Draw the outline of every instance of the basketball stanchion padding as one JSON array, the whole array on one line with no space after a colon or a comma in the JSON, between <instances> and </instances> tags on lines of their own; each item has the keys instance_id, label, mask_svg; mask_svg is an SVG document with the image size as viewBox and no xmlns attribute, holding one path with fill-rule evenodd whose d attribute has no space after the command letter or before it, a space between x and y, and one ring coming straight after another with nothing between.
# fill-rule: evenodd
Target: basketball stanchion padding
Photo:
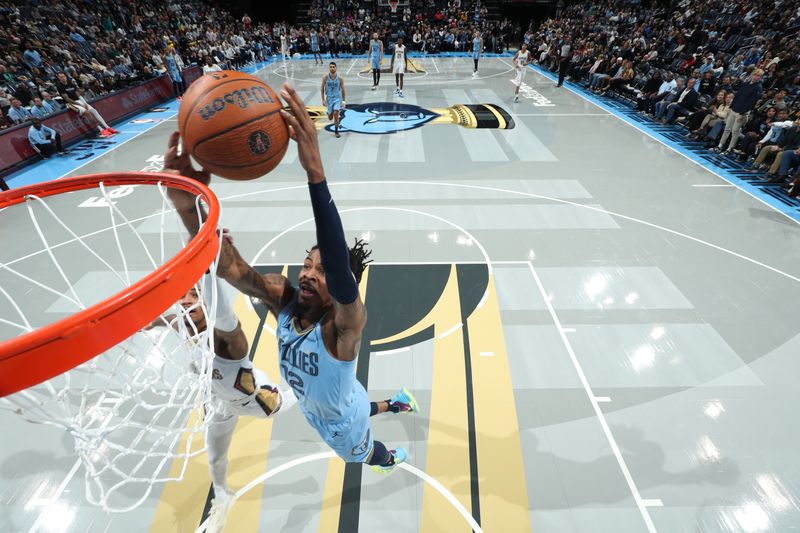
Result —
<instances>
[{"instance_id":1,"label":"basketball stanchion padding","mask_svg":"<svg viewBox=\"0 0 800 533\"><path fill-rule=\"evenodd\" d=\"M214 407L208 402L213 358L214 305L207 305L217 294L204 294L202 277L215 269L220 249L218 229L220 205L210 188L191 179L170 174L142 172L94 175L58 180L0 193L0 227L11 225L23 245L0 249L0 392L0 409L12 411L27 421L54 426L68 433L83 467L87 501L108 511L125 512L143 504L156 484L182 479L190 458L204 451L203 433ZM195 203L195 215L199 232L187 242L183 221L171 204L169 192L188 193ZM7 258L8 249L29 249L40 246L36 251ZM192 290L196 293L196 304L186 304ZM86 204L91 199L89 211L74 207ZM190 316L205 318L204 324Z\"/></svg>"}]
</instances>

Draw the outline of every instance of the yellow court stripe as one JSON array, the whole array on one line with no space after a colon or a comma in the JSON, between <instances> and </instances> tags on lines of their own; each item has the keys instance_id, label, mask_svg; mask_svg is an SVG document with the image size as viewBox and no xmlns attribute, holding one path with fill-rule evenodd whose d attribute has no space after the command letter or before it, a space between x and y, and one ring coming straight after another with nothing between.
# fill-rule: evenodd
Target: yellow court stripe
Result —
<instances>
[{"instance_id":1,"label":"yellow court stripe","mask_svg":"<svg viewBox=\"0 0 800 533\"><path fill-rule=\"evenodd\" d=\"M504 117L497 111L493 105L487 104L484 107L488 109L497 119L499 123L498 129L502 129L500 130L506 129L506 121Z\"/></svg>"},{"instance_id":2,"label":"yellow court stripe","mask_svg":"<svg viewBox=\"0 0 800 533\"><path fill-rule=\"evenodd\" d=\"M489 278L488 288L489 293L483 306L476 309L468 319L469 340L470 344L480 501L481 527L488 532L531 532L531 526L521 444L509 363L504 340L503 330L493 277Z\"/></svg>"},{"instance_id":3,"label":"yellow court stripe","mask_svg":"<svg viewBox=\"0 0 800 533\"><path fill-rule=\"evenodd\" d=\"M266 471L273 420L250 417L240 417L236 427L229 452L228 483L231 490L235 491ZM226 532L257 532L262 509L263 484L259 484L237 500L228 518L225 529ZM253 364L264 371L272 383L277 384L279 380L279 374L277 356L277 343L264 327L254 355ZM251 347L260 323L257 313L247 305L246 296L239 294L234 304L234 309ZM276 324L275 318L270 313L266 322L274 331Z\"/></svg>"},{"instance_id":4,"label":"yellow court stripe","mask_svg":"<svg viewBox=\"0 0 800 533\"><path fill-rule=\"evenodd\" d=\"M453 329L461 320L460 303L456 270L453 264L448 282L433 311L435 330L431 402L430 406L426 464L424 470L443 485L449 491L471 512L468 427L466 400L466 380L463 339L461 328ZM456 509L427 483L424 488L419 531L425 533L469 531L469 527Z\"/></svg>"},{"instance_id":5,"label":"yellow court stripe","mask_svg":"<svg viewBox=\"0 0 800 533\"><path fill-rule=\"evenodd\" d=\"M345 463L340 457L332 457L327 462L327 473L324 488L318 528L318 533L334 533L338 532L345 467ZM369 271L369 265L362 275L359 287L360 295L363 303L366 304L366 293Z\"/></svg>"},{"instance_id":6,"label":"yellow court stripe","mask_svg":"<svg viewBox=\"0 0 800 533\"><path fill-rule=\"evenodd\" d=\"M187 464L182 481L165 483L149 529L153 533L173 532L180 533L189 533L195 531L200 522L207 498L210 485L207 456L204 452L190 459ZM170 472L170 477L177 477L183 465L182 461L174 460ZM194 434L193 449L202 447L204 440L204 433ZM188 435L184 435L176 449L181 450L185 448ZM191 427L195 422L194 414L186 427Z\"/></svg>"}]
</instances>

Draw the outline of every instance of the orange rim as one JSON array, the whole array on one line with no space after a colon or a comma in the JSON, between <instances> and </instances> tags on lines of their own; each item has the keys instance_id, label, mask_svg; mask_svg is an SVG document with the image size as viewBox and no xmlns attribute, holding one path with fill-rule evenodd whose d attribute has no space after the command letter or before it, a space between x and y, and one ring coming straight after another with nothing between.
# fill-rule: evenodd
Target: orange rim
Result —
<instances>
[{"instance_id":1,"label":"orange rim","mask_svg":"<svg viewBox=\"0 0 800 533\"><path fill-rule=\"evenodd\" d=\"M198 233L182 250L160 267L122 291L82 311L23 335L0 343L0 397L9 395L57 376L100 354L134 334L149 323L182 297L210 266L216 257L219 249L217 229L220 208L217 198L207 186L185 177L159 173L130 172L115 174L97 174L48 182L0 193L0 209L21 203L30 195L45 197L97 187L101 182L107 186L161 184L200 196L208 207L208 217Z\"/></svg>"}]
</instances>

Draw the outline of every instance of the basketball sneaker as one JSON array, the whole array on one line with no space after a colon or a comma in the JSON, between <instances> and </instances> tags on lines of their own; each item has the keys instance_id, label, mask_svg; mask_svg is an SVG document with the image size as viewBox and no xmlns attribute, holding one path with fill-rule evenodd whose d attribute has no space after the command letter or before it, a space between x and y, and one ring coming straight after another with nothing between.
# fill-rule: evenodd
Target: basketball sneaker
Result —
<instances>
[{"instance_id":1,"label":"basketball sneaker","mask_svg":"<svg viewBox=\"0 0 800 533\"><path fill-rule=\"evenodd\" d=\"M403 98L404 98L404 96L403 91L399 91L398 93L398 97Z\"/></svg>"},{"instance_id":2,"label":"basketball sneaker","mask_svg":"<svg viewBox=\"0 0 800 533\"><path fill-rule=\"evenodd\" d=\"M399 447L394 450L390 450L393 459L391 463L386 465L372 465L371 467L373 471L382 474L387 474L393 471L398 465L407 461L408 457L407 451L403 447Z\"/></svg>"},{"instance_id":3,"label":"basketball sneaker","mask_svg":"<svg viewBox=\"0 0 800 533\"><path fill-rule=\"evenodd\" d=\"M514 100L515 104L517 102L519 102L519 98L518 95L515 95Z\"/></svg>"},{"instance_id":4,"label":"basketball sneaker","mask_svg":"<svg viewBox=\"0 0 800 533\"><path fill-rule=\"evenodd\" d=\"M400 93L400 89L398 88L397 87L394 93L395 95L399 95Z\"/></svg>"},{"instance_id":5,"label":"basketball sneaker","mask_svg":"<svg viewBox=\"0 0 800 533\"><path fill-rule=\"evenodd\" d=\"M112 133L112 132L107 129L102 129L99 134L100 137L109 137L115 134Z\"/></svg>"},{"instance_id":6,"label":"basketball sneaker","mask_svg":"<svg viewBox=\"0 0 800 533\"><path fill-rule=\"evenodd\" d=\"M113 134L119 134L120 132L112 127L107 128L107 130L111 132Z\"/></svg>"},{"instance_id":7,"label":"basketball sneaker","mask_svg":"<svg viewBox=\"0 0 800 533\"><path fill-rule=\"evenodd\" d=\"M371 88L372 92L373 91L377 90L377 85L373 85Z\"/></svg>"},{"instance_id":8,"label":"basketball sneaker","mask_svg":"<svg viewBox=\"0 0 800 533\"><path fill-rule=\"evenodd\" d=\"M210 511L208 517L206 529L206 533L222 533L225 527L229 513L236 500L235 496L230 492L226 492L212 499Z\"/></svg>"},{"instance_id":9,"label":"basketball sneaker","mask_svg":"<svg viewBox=\"0 0 800 533\"><path fill-rule=\"evenodd\" d=\"M389 410L396 413L414 413L419 412L418 403L414 397L406 388L403 388L390 398L389 403Z\"/></svg>"}]
</instances>

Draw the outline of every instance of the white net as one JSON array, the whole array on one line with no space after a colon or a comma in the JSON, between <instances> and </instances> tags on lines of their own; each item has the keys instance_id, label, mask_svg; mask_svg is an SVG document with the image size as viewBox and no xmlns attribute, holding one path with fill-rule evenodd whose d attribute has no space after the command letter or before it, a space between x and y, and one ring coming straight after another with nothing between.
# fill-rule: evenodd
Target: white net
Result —
<instances>
[{"instance_id":1,"label":"white net","mask_svg":"<svg viewBox=\"0 0 800 533\"><path fill-rule=\"evenodd\" d=\"M208 413L205 401L209 391L213 352L213 306L206 306L203 288L199 280L186 279L187 296L177 302L165 302L162 315L140 318L151 323L109 350L48 381L0 399L0 408L12 411L31 422L55 425L69 432L85 474L87 501L108 511L125 512L145 502L156 484L182 479L189 458L203 452L203 433ZM186 232L170 204L163 184L107 187L101 184L100 188L43 198L29 196L24 203L0 210L0 239L12 244L0 252L0 342L24 334L86 308L121 291L164 264L184 247Z\"/></svg>"}]
</instances>

